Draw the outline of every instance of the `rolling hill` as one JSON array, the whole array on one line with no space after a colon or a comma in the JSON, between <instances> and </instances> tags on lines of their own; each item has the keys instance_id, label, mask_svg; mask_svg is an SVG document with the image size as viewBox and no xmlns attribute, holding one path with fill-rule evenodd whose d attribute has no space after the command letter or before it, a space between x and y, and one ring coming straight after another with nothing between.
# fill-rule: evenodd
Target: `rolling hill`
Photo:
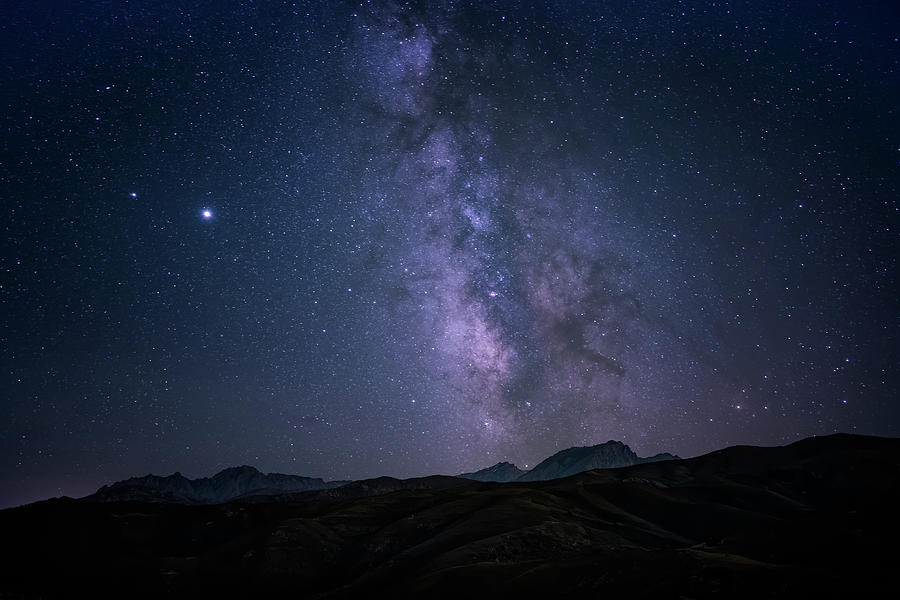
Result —
<instances>
[{"instance_id":1,"label":"rolling hill","mask_svg":"<svg viewBox=\"0 0 900 600\"><path fill-rule=\"evenodd\" d=\"M446 477L402 481L380 478L343 487L199 506L152 502L93 502L60 498L0 512L4 541L0 566L0 597L62 598L89 593L95 597L242 597L274 594L305 598L411 597L574 598L596 597L663 598L841 597L884 594L893 590L893 566L900 525L900 440L842 434L804 440L781 448L733 447L692 459L651 462L615 469L593 470L557 480L493 483Z\"/></svg>"}]
</instances>

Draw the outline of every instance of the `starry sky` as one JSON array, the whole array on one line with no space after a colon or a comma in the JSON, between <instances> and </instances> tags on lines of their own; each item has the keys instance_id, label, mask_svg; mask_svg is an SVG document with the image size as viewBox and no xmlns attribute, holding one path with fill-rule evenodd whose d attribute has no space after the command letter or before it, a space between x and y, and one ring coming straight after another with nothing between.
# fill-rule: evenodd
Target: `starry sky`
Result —
<instances>
[{"instance_id":1,"label":"starry sky","mask_svg":"<svg viewBox=\"0 0 900 600\"><path fill-rule=\"evenodd\" d=\"M900 8L891 0L869 2L612 0L364 2L45 0L5 3L0 13L0 201L0 506L91 492L104 483L147 473L207 476L233 464L330 479L460 473L508 460L524 468L563 448L621 439L642 455L666 451L688 457L737 443L778 444L837 431L899 436L897 271L900 138Z\"/></svg>"}]
</instances>

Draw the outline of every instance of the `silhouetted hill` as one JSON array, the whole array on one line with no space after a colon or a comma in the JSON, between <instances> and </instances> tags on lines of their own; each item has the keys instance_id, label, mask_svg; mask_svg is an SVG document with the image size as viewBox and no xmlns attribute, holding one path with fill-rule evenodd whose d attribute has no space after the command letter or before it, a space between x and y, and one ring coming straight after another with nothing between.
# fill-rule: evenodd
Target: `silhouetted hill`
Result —
<instances>
[{"instance_id":1,"label":"silhouetted hill","mask_svg":"<svg viewBox=\"0 0 900 600\"><path fill-rule=\"evenodd\" d=\"M471 473L465 473L458 475L458 477L473 480L487 482L506 482L513 481L521 477L526 471L521 470L514 465L508 462L500 462L490 467Z\"/></svg>"},{"instance_id":2,"label":"silhouetted hill","mask_svg":"<svg viewBox=\"0 0 900 600\"><path fill-rule=\"evenodd\" d=\"M592 469L625 467L643 463L677 459L678 457L667 453L659 454L652 457L644 458L639 457L624 443L612 440L603 444L587 447L574 447L559 452L541 462L531 470L519 476L519 481L538 481L555 479L566 477Z\"/></svg>"},{"instance_id":3,"label":"silhouetted hill","mask_svg":"<svg viewBox=\"0 0 900 600\"><path fill-rule=\"evenodd\" d=\"M251 494L273 494L324 489L335 487L349 483L345 481L326 482L321 479L274 473L265 474L250 466L241 466L226 469L209 478L189 479L177 472L169 476L150 475L132 478L102 487L95 493L85 498L85 500L101 502L126 501L161 502L171 502L185 504L204 504L228 502Z\"/></svg>"},{"instance_id":4,"label":"silhouetted hill","mask_svg":"<svg viewBox=\"0 0 900 600\"><path fill-rule=\"evenodd\" d=\"M900 440L836 434L775 448L733 447L696 458L647 463L616 469L594 470L552 481L489 483L446 477L402 481L384 477L333 489L215 505L188 506L153 502L93 502L63 498L0 512L3 543L0 558L0 597L241 597L274 596L328 599L369 597L426 598L740 598L879 597L891 595L897 543L900 535Z\"/></svg>"}]
</instances>

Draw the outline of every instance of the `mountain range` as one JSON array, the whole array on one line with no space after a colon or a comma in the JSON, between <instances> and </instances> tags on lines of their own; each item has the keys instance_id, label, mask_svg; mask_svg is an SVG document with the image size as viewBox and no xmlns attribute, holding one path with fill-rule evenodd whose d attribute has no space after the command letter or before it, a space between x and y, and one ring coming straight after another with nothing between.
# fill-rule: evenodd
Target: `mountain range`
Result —
<instances>
[{"instance_id":1,"label":"mountain range","mask_svg":"<svg viewBox=\"0 0 900 600\"><path fill-rule=\"evenodd\" d=\"M731 598L888 597L895 592L896 545L900 537L900 439L838 434L776 447L737 446L689 459L642 462L628 467L590 470L560 479L498 483L444 476L400 480L384 477L323 489L244 496L240 501L198 505L153 501L100 502L62 498L0 511L0 598L96 598L299 597L326 600L367 597L456 599L460 597L525 598ZM574 465L583 463L576 452L563 454ZM509 465L496 470L514 473Z\"/></svg>"},{"instance_id":2,"label":"mountain range","mask_svg":"<svg viewBox=\"0 0 900 600\"><path fill-rule=\"evenodd\" d=\"M219 503L236 500L249 495L272 494L318 490L339 487L350 481L325 481L321 479L275 473L265 474L249 465L224 469L212 477L190 479L177 472L169 476L148 475L132 478L105 486L85 499L105 502L124 501L167 502L191 505Z\"/></svg>"},{"instance_id":3,"label":"mountain range","mask_svg":"<svg viewBox=\"0 0 900 600\"><path fill-rule=\"evenodd\" d=\"M249 465L225 469L209 478L189 479L177 472L168 476L149 475L127 479L102 487L85 500L107 502L124 501L165 502L191 505L220 503L261 496L284 497L293 494L338 488L347 485L351 481L326 481L322 479L275 473L266 474ZM524 471L509 462L503 462L475 472L460 474L459 478L487 482L538 481L567 477L591 469L624 467L649 462L679 458L666 453L647 458L641 458L622 442L610 441L603 444L587 447L574 447L557 453L543 461L530 471ZM341 494L352 496L361 490L385 489L408 489L409 484L404 484L399 480L387 477L383 477L365 481ZM408 481L438 481L434 478L416 478ZM327 494L333 498L339 494Z\"/></svg>"}]
</instances>

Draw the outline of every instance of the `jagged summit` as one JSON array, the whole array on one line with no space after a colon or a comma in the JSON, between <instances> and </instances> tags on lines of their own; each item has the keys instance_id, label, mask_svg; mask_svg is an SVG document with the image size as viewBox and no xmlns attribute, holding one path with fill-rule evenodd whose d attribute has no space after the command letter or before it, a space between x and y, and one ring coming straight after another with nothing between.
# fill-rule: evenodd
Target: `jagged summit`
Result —
<instances>
[{"instance_id":1,"label":"jagged summit","mask_svg":"<svg viewBox=\"0 0 900 600\"><path fill-rule=\"evenodd\" d=\"M625 443L615 440L610 440L605 443L586 447L574 447L563 450L546 459L529 471L525 471L508 462L502 462L478 471L460 474L458 477L480 481L502 482L519 481L538 481L565 477L592 469L625 467L643 463L677 459L677 456L667 453L661 453L651 457L640 457Z\"/></svg>"},{"instance_id":2,"label":"jagged summit","mask_svg":"<svg viewBox=\"0 0 900 600\"><path fill-rule=\"evenodd\" d=\"M620 441L611 440L603 444L585 447L574 447L563 450L544 460L531 470L521 476L518 481L534 481L547 480L565 477L593 469L614 468L625 467L648 462L677 459L675 455L664 453L658 454L652 457L640 457L627 445Z\"/></svg>"}]
</instances>

